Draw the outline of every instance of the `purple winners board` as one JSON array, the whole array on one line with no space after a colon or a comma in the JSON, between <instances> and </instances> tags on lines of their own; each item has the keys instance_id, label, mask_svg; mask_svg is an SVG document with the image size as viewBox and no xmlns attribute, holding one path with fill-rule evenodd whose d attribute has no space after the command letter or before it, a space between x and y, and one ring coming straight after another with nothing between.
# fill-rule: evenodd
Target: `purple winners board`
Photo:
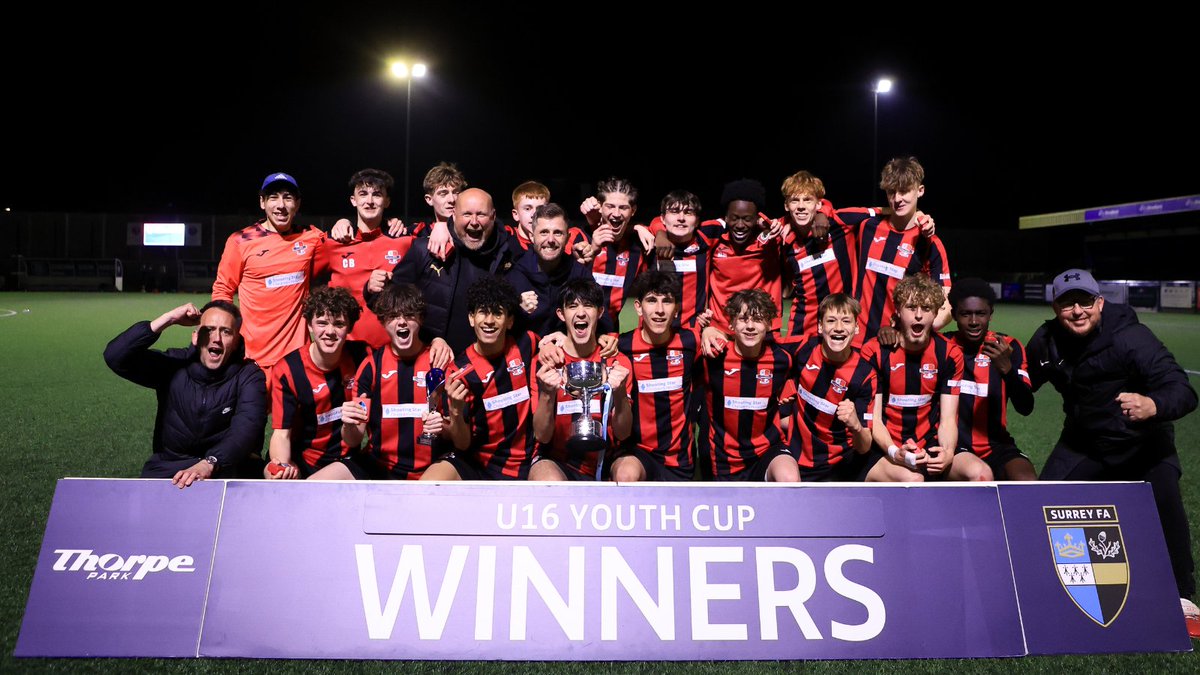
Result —
<instances>
[{"instance_id":1,"label":"purple winners board","mask_svg":"<svg viewBox=\"0 0 1200 675\"><path fill-rule=\"evenodd\" d=\"M803 486L320 483L233 481L179 491L157 481L64 481L60 483L16 652L17 656L88 655L375 659L686 660L980 657L1087 651L1189 650L1183 626L1148 486L1135 484L998 486L990 484L921 487ZM184 505L207 514L189 521L196 531L186 543L174 526ZM1123 529L1084 509L1104 504ZM136 577L146 559L165 569ZM160 522L148 526L141 511L158 513ZM149 578L172 586L142 590ZM89 574L122 573L130 576L102 579ZM1128 557L1112 558L1116 543Z\"/></svg>"}]
</instances>

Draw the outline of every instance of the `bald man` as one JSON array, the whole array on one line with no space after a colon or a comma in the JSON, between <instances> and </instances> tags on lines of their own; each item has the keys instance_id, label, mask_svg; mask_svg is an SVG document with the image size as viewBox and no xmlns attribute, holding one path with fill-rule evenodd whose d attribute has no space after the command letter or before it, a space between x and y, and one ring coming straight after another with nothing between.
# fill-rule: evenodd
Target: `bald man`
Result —
<instances>
[{"instance_id":1,"label":"bald man","mask_svg":"<svg viewBox=\"0 0 1200 675\"><path fill-rule=\"evenodd\" d=\"M492 197L483 190L472 188L462 191L458 196L451 228L453 250L444 261L429 254L427 239L417 239L409 252L392 271L376 270L368 282L364 293L368 303L381 291L389 280L395 284L413 283L421 290L428 305L421 337L427 344L435 337L443 337L457 355L476 339L467 317L466 290L474 281L487 275L506 276L513 268L522 251L518 243L501 228L495 227L495 211Z\"/></svg>"}]
</instances>

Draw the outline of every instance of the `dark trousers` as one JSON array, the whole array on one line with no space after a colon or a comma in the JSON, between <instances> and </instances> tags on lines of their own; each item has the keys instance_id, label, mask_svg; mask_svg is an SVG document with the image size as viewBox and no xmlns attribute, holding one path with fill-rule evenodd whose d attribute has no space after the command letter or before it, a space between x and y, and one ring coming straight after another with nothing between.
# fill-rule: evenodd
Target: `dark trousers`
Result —
<instances>
[{"instance_id":1,"label":"dark trousers","mask_svg":"<svg viewBox=\"0 0 1200 675\"><path fill-rule=\"evenodd\" d=\"M1128 453L1121 453L1122 461L1111 463L1108 457L1093 457L1077 452L1061 439L1046 461L1039 479L1061 481L1145 481L1151 484L1180 598L1191 597L1195 592L1194 568L1188 519L1179 488L1181 469L1172 442L1167 450L1160 447L1144 447Z\"/></svg>"}]
</instances>

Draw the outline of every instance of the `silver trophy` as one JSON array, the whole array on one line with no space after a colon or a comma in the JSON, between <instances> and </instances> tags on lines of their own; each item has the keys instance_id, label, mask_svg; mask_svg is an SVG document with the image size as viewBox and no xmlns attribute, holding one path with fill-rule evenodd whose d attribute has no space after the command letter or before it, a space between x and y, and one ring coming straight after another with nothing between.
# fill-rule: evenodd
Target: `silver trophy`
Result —
<instances>
[{"instance_id":1,"label":"silver trophy","mask_svg":"<svg viewBox=\"0 0 1200 675\"><path fill-rule=\"evenodd\" d=\"M439 411L445 377L445 371L439 368L431 368L426 374L425 380L428 410L433 411ZM422 430L417 440L418 444L425 446L432 446L436 438L434 434Z\"/></svg>"},{"instance_id":2,"label":"silver trophy","mask_svg":"<svg viewBox=\"0 0 1200 675\"><path fill-rule=\"evenodd\" d=\"M594 396L602 393L605 380L604 366L600 363L587 361L580 361L566 365L566 392L580 401L582 407L580 413L576 414L572 421L572 434L567 443L567 447L574 451L583 452L595 452L603 450L606 446L604 425L593 417L591 411L591 402Z\"/></svg>"}]
</instances>

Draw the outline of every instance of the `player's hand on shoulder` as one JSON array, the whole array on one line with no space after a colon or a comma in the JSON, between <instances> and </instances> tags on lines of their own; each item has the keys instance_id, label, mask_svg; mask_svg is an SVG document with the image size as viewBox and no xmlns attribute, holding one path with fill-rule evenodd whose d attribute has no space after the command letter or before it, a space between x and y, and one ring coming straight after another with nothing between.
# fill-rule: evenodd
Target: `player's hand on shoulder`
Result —
<instances>
[{"instance_id":1,"label":"player's hand on shoulder","mask_svg":"<svg viewBox=\"0 0 1200 675\"><path fill-rule=\"evenodd\" d=\"M329 234L329 238L340 243L345 244L349 243L353 241L354 233L354 227L350 220L343 218L336 221Z\"/></svg>"},{"instance_id":2,"label":"player's hand on shoulder","mask_svg":"<svg viewBox=\"0 0 1200 675\"><path fill-rule=\"evenodd\" d=\"M388 236L395 238L408 235L408 229L401 219L397 218L392 218L387 221L388 229Z\"/></svg>"},{"instance_id":3,"label":"player's hand on shoulder","mask_svg":"<svg viewBox=\"0 0 1200 675\"><path fill-rule=\"evenodd\" d=\"M932 216L923 212L918 210L915 214L917 224L920 229L921 236L926 237L933 237L936 233L935 221Z\"/></svg>"},{"instance_id":4,"label":"player's hand on shoulder","mask_svg":"<svg viewBox=\"0 0 1200 675\"><path fill-rule=\"evenodd\" d=\"M618 352L618 337L607 334L597 335L597 344L601 359L609 359L615 356Z\"/></svg>"},{"instance_id":5,"label":"player's hand on shoulder","mask_svg":"<svg viewBox=\"0 0 1200 675\"><path fill-rule=\"evenodd\" d=\"M435 337L430 344L430 364L432 368L443 369L453 361L454 357L453 351L446 341L440 337Z\"/></svg>"},{"instance_id":6,"label":"player's hand on shoulder","mask_svg":"<svg viewBox=\"0 0 1200 675\"><path fill-rule=\"evenodd\" d=\"M881 326L876 336L880 345L893 348L899 346L901 339L900 331L891 326Z\"/></svg>"},{"instance_id":7,"label":"player's hand on shoulder","mask_svg":"<svg viewBox=\"0 0 1200 675\"><path fill-rule=\"evenodd\" d=\"M712 326L708 326L702 330L701 339L701 350L704 356L711 358L718 356L725 351L728 341L728 337L720 330Z\"/></svg>"}]
</instances>

